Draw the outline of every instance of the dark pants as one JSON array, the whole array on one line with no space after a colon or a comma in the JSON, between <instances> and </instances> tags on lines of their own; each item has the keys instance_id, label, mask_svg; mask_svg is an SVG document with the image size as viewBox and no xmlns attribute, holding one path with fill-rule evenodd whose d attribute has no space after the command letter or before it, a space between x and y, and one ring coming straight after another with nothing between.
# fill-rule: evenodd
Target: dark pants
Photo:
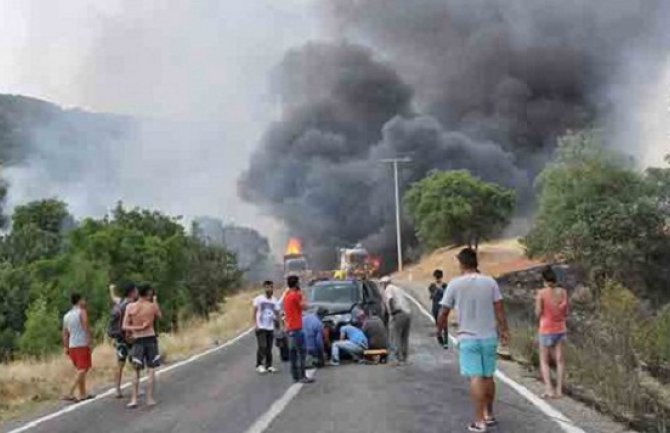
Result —
<instances>
[{"instance_id":1,"label":"dark pants","mask_svg":"<svg viewBox=\"0 0 670 433\"><path fill-rule=\"evenodd\" d=\"M296 331L288 331L289 347L289 354L291 369L291 373L294 381L298 381L306 377L305 373L306 353L306 349L304 333L300 330Z\"/></svg>"},{"instance_id":2,"label":"dark pants","mask_svg":"<svg viewBox=\"0 0 670 433\"><path fill-rule=\"evenodd\" d=\"M442 306L438 303L433 303L432 310L432 312L436 325L440 314ZM445 347L447 346L449 342L448 335L448 331L445 329L442 333L442 338L445 343Z\"/></svg>"},{"instance_id":3,"label":"dark pants","mask_svg":"<svg viewBox=\"0 0 670 433\"><path fill-rule=\"evenodd\" d=\"M257 346L257 358L256 365L257 367L262 365L266 367L266 368L272 366L273 331L269 330L264 330L260 329L256 330Z\"/></svg>"}]
</instances>

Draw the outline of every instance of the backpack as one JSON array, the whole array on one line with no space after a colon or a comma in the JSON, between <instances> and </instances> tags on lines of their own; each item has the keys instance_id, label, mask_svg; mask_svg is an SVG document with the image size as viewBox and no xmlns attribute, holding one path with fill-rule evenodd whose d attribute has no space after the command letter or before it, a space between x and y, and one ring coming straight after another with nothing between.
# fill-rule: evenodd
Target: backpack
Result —
<instances>
[{"instance_id":1,"label":"backpack","mask_svg":"<svg viewBox=\"0 0 670 433\"><path fill-rule=\"evenodd\" d=\"M123 300L113 306L111 311L110 320L107 329L107 334L110 338L115 339L120 339L125 337L124 333L122 329L122 323L126 308L128 306L128 302L125 300Z\"/></svg>"}]
</instances>

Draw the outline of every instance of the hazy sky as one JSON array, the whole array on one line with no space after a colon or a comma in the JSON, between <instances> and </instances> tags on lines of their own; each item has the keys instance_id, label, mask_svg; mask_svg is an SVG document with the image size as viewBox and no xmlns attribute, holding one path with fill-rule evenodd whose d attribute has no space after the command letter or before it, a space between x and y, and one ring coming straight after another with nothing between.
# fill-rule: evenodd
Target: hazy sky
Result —
<instances>
[{"instance_id":1,"label":"hazy sky","mask_svg":"<svg viewBox=\"0 0 670 433\"><path fill-rule=\"evenodd\" d=\"M0 40L0 92L29 95L54 101L67 106L78 106L94 110L146 115L200 117L212 114L232 114L239 119L247 108L257 109L266 87L267 74L286 49L317 35L317 25L312 0L254 0L241 2L225 0L141 0L60 0L56 2L37 0L0 0L0 26L3 30ZM217 105L204 100L214 94L223 98Z\"/></svg>"},{"instance_id":2,"label":"hazy sky","mask_svg":"<svg viewBox=\"0 0 670 433\"><path fill-rule=\"evenodd\" d=\"M188 129L168 138L148 128L140 143L130 143L113 160L122 180L112 185L99 184L98 191L91 191L98 181L95 170L82 174L79 184L58 184L52 171L63 170L76 155L67 155L44 144L46 158L61 158L60 164L36 160L6 172L12 183L10 204L57 194L70 203L72 211L79 215L100 211L90 205L93 199L109 201L109 207L119 198L131 204L158 207L168 212L192 215L207 214L249 224L256 211L236 199L236 179L247 164L249 154L267 125L277 114L277 107L269 93L268 76L286 50L318 36L318 25L313 0L140 0L0 0L0 93L15 93L45 99L64 106L189 122ZM94 166L106 163L94 159L88 164Z\"/></svg>"}]
</instances>

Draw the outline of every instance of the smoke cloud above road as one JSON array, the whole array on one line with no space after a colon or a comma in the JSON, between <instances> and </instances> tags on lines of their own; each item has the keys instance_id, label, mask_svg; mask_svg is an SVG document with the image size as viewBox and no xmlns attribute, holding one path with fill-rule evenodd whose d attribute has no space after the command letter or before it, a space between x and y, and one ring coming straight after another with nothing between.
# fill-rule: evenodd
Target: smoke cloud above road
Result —
<instances>
[{"instance_id":1,"label":"smoke cloud above road","mask_svg":"<svg viewBox=\"0 0 670 433\"><path fill-rule=\"evenodd\" d=\"M0 51L0 91L44 98L67 108L53 119L31 127L19 157L3 160L2 177L9 181L9 206L54 195L67 200L76 216L101 215L118 200L187 216L210 215L259 227L279 248L284 234L301 237L320 266L331 265L337 248L361 241L391 265L395 239L392 170L380 159L408 155L413 161L400 167L402 189L435 169L467 169L483 179L517 189L522 214L532 210L532 181L551 156L557 137L567 130L593 125L603 128L613 145L639 158L641 165L656 164L668 151L670 88L670 3L663 0L547 0L309 0L197 1L66 0L46 3L39 0L7 0L0 5ZM104 119L68 108L123 114ZM412 245L412 231L406 226L408 246ZM276 222L283 226L276 237Z\"/></svg>"},{"instance_id":2,"label":"smoke cloud above road","mask_svg":"<svg viewBox=\"0 0 670 433\"><path fill-rule=\"evenodd\" d=\"M390 255L395 245L392 182L391 171L378 160L388 156L407 155L414 161L403 166L401 174L403 188L434 170L466 168L481 178L517 189L522 211L529 206L533 179L550 157L558 137L567 130L593 125L602 127L618 147L634 155L642 155L632 111L648 100L631 97L642 76L629 62L644 60L644 72L659 70L668 55L668 7L661 1L598 1L574 0L560 4L547 0L534 1L390 0L332 0L321 3L334 43L311 43L287 53L272 82L283 104L283 117L268 129L239 184L242 197L265 208L280 219L321 258L333 257L334 248L361 241Z\"/></svg>"}]
</instances>

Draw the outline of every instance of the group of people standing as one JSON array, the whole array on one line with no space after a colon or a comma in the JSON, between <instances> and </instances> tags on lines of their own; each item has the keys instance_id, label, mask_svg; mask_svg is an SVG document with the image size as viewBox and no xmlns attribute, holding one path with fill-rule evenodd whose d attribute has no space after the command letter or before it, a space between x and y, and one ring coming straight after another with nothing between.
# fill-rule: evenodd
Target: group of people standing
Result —
<instances>
[{"instance_id":1,"label":"group of people standing","mask_svg":"<svg viewBox=\"0 0 670 433\"><path fill-rule=\"evenodd\" d=\"M110 285L110 294L113 304L107 333L114 343L117 366L115 374L116 398L123 398L121 386L124 367L129 360L134 369L131 398L126 407L133 409L138 406L140 374L142 369L147 368L147 379L146 404L151 407L157 403L154 397L155 369L161 365L155 323L161 316L156 293L150 284L137 285L128 282L123 288L123 297L116 296L114 285ZM86 306L86 301L80 293L72 293L71 298L72 308L64 315L62 337L65 354L70 358L77 372L73 383L68 393L64 396L64 400L76 402L93 398L92 394L87 391L86 378L92 366L92 339Z\"/></svg>"},{"instance_id":2,"label":"group of people standing","mask_svg":"<svg viewBox=\"0 0 670 433\"><path fill-rule=\"evenodd\" d=\"M273 340L276 335L286 336L292 377L295 382L312 383L314 380L306 375L307 367L321 367L326 365L326 358L330 357L329 366L339 366L343 353L355 361L364 361L365 350L371 350L385 352L390 349L394 365L404 365L407 361L409 350L409 336L411 320L411 311L409 303L403 291L391 283L391 279L387 276L381 279L385 309L388 313L388 330L382 317L367 314L359 309L353 309L351 322L337 329L338 335L330 335L330 329L324 326L322 321L326 312L322 308L310 309L301 289L299 278L295 276L288 276L286 282L286 289L280 298L275 297L273 281L263 282L263 294L257 296L252 303L253 318L257 340L256 371L261 374L277 372L273 364Z\"/></svg>"},{"instance_id":3,"label":"group of people standing","mask_svg":"<svg viewBox=\"0 0 670 433\"><path fill-rule=\"evenodd\" d=\"M323 310L310 311L296 275L286 278L286 289L279 300L274 294L273 281L263 282L264 293L253 299L253 317L257 342L256 370L262 374L276 372L272 356L275 334L280 333L287 337L291 376L295 382L308 384L315 381L306 374L308 356L317 367L325 365L325 354L330 352L330 365L339 365L341 353L345 352L355 360L361 360L366 349L390 349L397 365L405 364L408 358L411 311L406 294L387 277L381 279L385 309L388 314L388 331L382 318L375 316L366 317L362 311L355 315L351 324L341 327L339 336L330 336L322 324ZM435 281L429 288L433 316L437 325L437 339L444 348L449 348L448 320L452 309L457 313L460 374L470 379L470 393L475 409L475 419L467 428L473 432L485 432L497 423L493 410L495 395L495 374L498 343L508 344L509 332L503 307L501 291L495 279L479 272L476 251L465 247L457 256L462 274L445 284L442 270L434 271ZM155 369L161 364L155 322L162 316L155 291L149 284L136 285L129 283L123 287L123 297L117 297L115 285L110 286L110 295L114 304L107 332L114 343L118 364L115 380L117 398L123 398L121 382L124 368L129 359L134 369L131 398L126 407L138 407L140 373L146 366L148 383L146 395L146 405L156 405L154 397ZM566 290L560 287L555 272L548 266L543 272L544 286L536 295L535 311L538 318L541 370L546 389L543 398L561 398L565 371L563 345L566 335L566 319L568 312L568 296ZM78 372L65 398L71 402L94 398L87 390L86 377L92 366L91 353L92 340L85 299L78 292L71 295L72 308L64 315L62 337L64 349ZM557 368L556 387L551 382L550 362L553 357Z\"/></svg>"},{"instance_id":4,"label":"group of people standing","mask_svg":"<svg viewBox=\"0 0 670 433\"><path fill-rule=\"evenodd\" d=\"M292 377L295 382L306 383L312 383L314 380L306 375L306 358L307 354L306 339L303 330L303 313L306 309L307 305L299 286L299 277L290 275L286 280L287 288L279 300L274 295L274 285L272 281L265 281L263 285L264 294L257 296L253 301L253 317L257 342L256 370L261 374L277 372L277 370L273 365L273 343L275 331L279 329L287 335L289 356ZM283 323L280 321L283 314Z\"/></svg>"}]
</instances>

